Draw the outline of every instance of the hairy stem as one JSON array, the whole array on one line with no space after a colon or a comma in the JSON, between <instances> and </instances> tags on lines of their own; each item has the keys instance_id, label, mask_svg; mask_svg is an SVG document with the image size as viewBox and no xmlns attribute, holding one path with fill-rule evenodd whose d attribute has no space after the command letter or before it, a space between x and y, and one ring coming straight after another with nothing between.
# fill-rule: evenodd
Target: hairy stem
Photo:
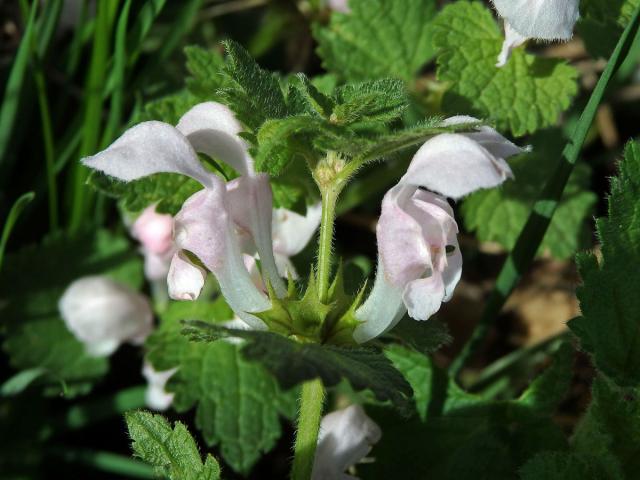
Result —
<instances>
[{"instance_id":1,"label":"hairy stem","mask_svg":"<svg viewBox=\"0 0 640 480\"><path fill-rule=\"evenodd\" d=\"M497 278L495 287L488 301L480 321L473 334L451 366L450 371L454 378L482 344L492 325L509 296L532 261L552 219L569 178L577 161L581 149L608 85L618 68L624 60L638 29L640 6L622 35L583 112L572 136L565 148L556 170L550 177L548 182L533 206L527 222L521 231L515 246L505 262Z\"/></svg>"},{"instance_id":2,"label":"hairy stem","mask_svg":"<svg viewBox=\"0 0 640 480\"><path fill-rule=\"evenodd\" d=\"M302 389L299 408L293 463L291 475L291 480L310 480L313 467L325 392L321 379L316 379L307 382L302 385Z\"/></svg>"},{"instance_id":3,"label":"hairy stem","mask_svg":"<svg viewBox=\"0 0 640 480\"><path fill-rule=\"evenodd\" d=\"M332 185L322 190L322 212L318 250L317 278L318 284L318 293L321 302L326 303L328 300L328 291L330 282L332 259L332 246L335 216L336 203L339 193L339 189Z\"/></svg>"}]
</instances>

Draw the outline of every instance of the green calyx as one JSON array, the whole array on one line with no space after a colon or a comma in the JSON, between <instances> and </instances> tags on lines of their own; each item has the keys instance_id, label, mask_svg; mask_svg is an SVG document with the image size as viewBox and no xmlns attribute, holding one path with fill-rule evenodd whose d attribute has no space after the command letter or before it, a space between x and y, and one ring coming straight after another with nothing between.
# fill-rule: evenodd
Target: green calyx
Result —
<instances>
[{"instance_id":1,"label":"green calyx","mask_svg":"<svg viewBox=\"0 0 640 480\"><path fill-rule=\"evenodd\" d=\"M270 284L267 288L271 303L271 309L253 314L267 324L270 331L276 332L304 343L315 343L339 345L354 345L353 332L360 322L355 317L355 312L361 303L365 288L363 286L356 295L350 295L345 292L343 269L341 263L329 289L328 301L324 303L319 299L316 277L315 273L311 273L303 294L298 293L293 279L289 277L287 295L283 298L278 298Z\"/></svg>"}]
</instances>

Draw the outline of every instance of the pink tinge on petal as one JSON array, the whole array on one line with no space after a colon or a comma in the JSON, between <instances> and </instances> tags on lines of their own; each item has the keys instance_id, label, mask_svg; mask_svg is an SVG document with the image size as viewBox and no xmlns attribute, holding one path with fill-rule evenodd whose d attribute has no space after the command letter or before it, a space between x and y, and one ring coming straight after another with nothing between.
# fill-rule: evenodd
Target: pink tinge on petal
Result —
<instances>
[{"instance_id":1,"label":"pink tinge on petal","mask_svg":"<svg viewBox=\"0 0 640 480\"><path fill-rule=\"evenodd\" d=\"M463 134L441 134L425 142L414 156L406 173L398 183L402 185L422 186L439 194L456 199L463 197L478 189L495 187L504 182L511 174L511 170L503 159L496 158L491 152L474 140Z\"/></svg>"},{"instance_id":2,"label":"pink tinge on petal","mask_svg":"<svg viewBox=\"0 0 640 480\"><path fill-rule=\"evenodd\" d=\"M403 299L408 311L410 317L417 320L427 320L439 310L445 296L445 286L440 272L433 272L433 274L429 277L412 281L406 287L403 294Z\"/></svg>"},{"instance_id":3,"label":"pink tinge on petal","mask_svg":"<svg viewBox=\"0 0 640 480\"><path fill-rule=\"evenodd\" d=\"M161 254L155 254L155 253L143 250L144 260L144 272L147 279L151 281L155 281L166 280L169 270L172 258L175 252L172 247L167 253Z\"/></svg>"},{"instance_id":4,"label":"pink tinge on petal","mask_svg":"<svg viewBox=\"0 0 640 480\"><path fill-rule=\"evenodd\" d=\"M264 174L240 177L228 183L226 199L229 213L234 223L241 232L249 232L253 241L261 262L263 281L270 282L278 296L284 296L286 292L286 287L279 274L274 255L272 236L272 220L273 208L272 193L268 175ZM243 253L252 253L244 250Z\"/></svg>"},{"instance_id":5,"label":"pink tinge on petal","mask_svg":"<svg viewBox=\"0 0 640 480\"><path fill-rule=\"evenodd\" d=\"M248 323L253 322L253 328L263 328L264 324L256 317L245 313L264 311L269 308L270 303L262 291L257 289L245 267L234 225L229 214L225 197L227 193L223 184L213 189L209 189L196 193L185 202L182 209L175 218L175 240L178 247L194 254L216 277L223 295L235 313Z\"/></svg>"},{"instance_id":6,"label":"pink tinge on petal","mask_svg":"<svg viewBox=\"0 0 640 480\"><path fill-rule=\"evenodd\" d=\"M382 211L376 228L379 253L387 279L392 284L402 288L407 282L420 277L431 264L431 257L429 249L424 240L421 226L411 214L406 211L407 204L411 202L411 197L417 188L409 186L397 185L387 192L382 203Z\"/></svg>"},{"instance_id":7,"label":"pink tinge on petal","mask_svg":"<svg viewBox=\"0 0 640 480\"><path fill-rule=\"evenodd\" d=\"M272 230L273 232L273 244L274 252L287 257L291 257L298 254L304 249L314 236L320 224L322 209L321 202L307 206L307 210L304 216L290 210L281 208L274 210Z\"/></svg>"},{"instance_id":8,"label":"pink tinge on petal","mask_svg":"<svg viewBox=\"0 0 640 480\"><path fill-rule=\"evenodd\" d=\"M154 206L148 206L136 220L131 229L132 234L142 245L145 250L158 255L166 253L173 247L173 216L166 214L161 214L157 213Z\"/></svg>"},{"instance_id":9,"label":"pink tinge on petal","mask_svg":"<svg viewBox=\"0 0 640 480\"><path fill-rule=\"evenodd\" d=\"M331 10L341 13L346 14L350 13L351 11L348 4L348 0L328 0L327 4Z\"/></svg>"}]
</instances>

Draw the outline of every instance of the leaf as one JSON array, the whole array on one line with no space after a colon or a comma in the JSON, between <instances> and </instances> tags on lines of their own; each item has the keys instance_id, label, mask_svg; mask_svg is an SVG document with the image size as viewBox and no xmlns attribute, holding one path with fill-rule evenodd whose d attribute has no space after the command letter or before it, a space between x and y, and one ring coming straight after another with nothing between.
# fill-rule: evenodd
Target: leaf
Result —
<instances>
[{"instance_id":1,"label":"leaf","mask_svg":"<svg viewBox=\"0 0 640 480\"><path fill-rule=\"evenodd\" d=\"M35 368L24 370L16 374L4 382L0 387L0 395L5 396L12 396L21 393L29 387L33 382L47 373L45 369L36 366Z\"/></svg>"},{"instance_id":2,"label":"leaf","mask_svg":"<svg viewBox=\"0 0 640 480\"><path fill-rule=\"evenodd\" d=\"M601 22L612 21L617 22L619 26L624 28L629 23L634 12L640 4L640 0L583 0L580 5L581 13L584 17L588 17Z\"/></svg>"},{"instance_id":3,"label":"leaf","mask_svg":"<svg viewBox=\"0 0 640 480\"><path fill-rule=\"evenodd\" d=\"M500 189L481 190L465 199L461 209L466 229L476 232L478 239L483 242L497 242L508 250L512 249L546 180L554 171L557 163L561 157L564 140L558 130L547 130L536 133L532 138L533 152L510 159L510 164L516 179L508 180ZM538 251L539 255L548 250L554 257L563 259L568 258L581 248L588 244L590 237L587 221L590 217L597 199L596 195L588 190L590 182L591 170L586 164L579 164L575 169L567 185L557 210Z\"/></svg>"},{"instance_id":4,"label":"leaf","mask_svg":"<svg viewBox=\"0 0 640 480\"><path fill-rule=\"evenodd\" d=\"M612 180L610 196L608 202L608 217L598 219L596 226L601 245L601 259L592 253L581 253L576 258L583 283L577 292L583 316L569 322L569 326L580 339L582 347L592 355L597 368L621 386L637 386L640 380L640 298L637 293L640 289L640 274L635 267L640 261L640 161L640 143L629 143L625 150L618 177Z\"/></svg>"},{"instance_id":5,"label":"leaf","mask_svg":"<svg viewBox=\"0 0 640 480\"><path fill-rule=\"evenodd\" d=\"M317 378L321 378L326 388L337 385L344 377L355 390L370 389L379 401L390 401L403 412L407 410L411 389L409 385L383 354L372 349L356 348L351 349L313 343L300 343L271 332L229 330L202 322L187 322L187 327L183 333L198 341L210 342L227 337L239 337L248 341L242 348L242 355L249 361L258 362L273 374L284 389L288 389L300 383Z\"/></svg>"},{"instance_id":6,"label":"leaf","mask_svg":"<svg viewBox=\"0 0 640 480\"><path fill-rule=\"evenodd\" d=\"M516 49L504 67L496 68L495 63L503 41L503 36L489 10L479 2L459 1L444 8L433 24L434 45L439 49L437 76L439 80L450 82L450 87L443 97L443 110L455 114L467 114L495 121L500 130L509 130L516 136L521 136L552 125L557 121L559 114L568 108L572 98L577 92L577 71L562 60L536 57L526 53L523 48Z\"/></svg>"},{"instance_id":7,"label":"leaf","mask_svg":"<svg viewBox=\"0 0 640 480\"><path fill-rule=\"evenodd\" d=\"M147 339L147 358L158 371L179 367L168 383L167 390L175 393L173 407L179 412L185 412L196 407L195 423L208 445L219 445L222 458L236 471L247 474L262 455L272 449L281 435L280 414L291 417L295 411L295 392L283 393L273 378L258 365L242 359L238 345L223 341L214 343L193 343L179 333L182 327L180 320L195 319L217 322L230 319L233 313L222 299L213 303L203 302L174 302L162 316L161 326Z\"/></svg>"},{"instance_id":8,"label":"leaf","mask_svg":"<svg viewBox=\"0 0 640 480\"><path fill-rule=\"evenodd\" d=\"M340 125L349 125L362 122L371 122L386 123L399 118L408 106L408 99L404 84L400 81L391 79L382 79L345 85L336 89L335 93L336 103L331 116L331 122Z\"/></svg>"},{"instance_id":9,"label":"leaf","mask_svg":"<svg viewBox=\"0 0 640 480\"><path fill-rule=\"evenodd\" d=\"M8 214L3 226L0 238L0 270L1 270L6 247L9 238L15 224L23 211L34 198L35 194L32 192L27 192L19 197L13 204Z\"/></svg>"},{"instance_id":10,"label":"leaf","mask_svg":"<svg viewBox=\"0 0 640 480\"><path fill-rule=\"evenodd\" d=\"M451 343L452 338L446 325L435 318L430 319L428 322L415 321L406 315L387 335L398 340L402 343L425 355L433 353L443 346Z\"/></svg>"},{"instance_id":11,"label":"leaf","mask_svg":"<svg viewBox=\"0 0 640 480\"><path fill-rule=\"evenodd\" d=\"M519 466L536 453L547 450L567 448L564 436L538 404L517 400L493 400L464 392L448 377L447 372L437 367L429 357L413 350L395 345L385 351L413 387L418 415L406 420L381 409L368 408L368 412L379 425L384 433L382 440L373 450L376 460L373 464L360 467L358 473L360 477L373 479L396 478L436 478L462 480L480 479L513 478ZM563 381L561 389L568 389L568 382Z\"/></svg>"},{"instance_id":12,"label":"leaf","mask_svg":"<svg viewBox=\"0 0 640 480\"><path fill-rule=\"evenodd\" d=\"M351 81L357 81L387 77L394 77L410 83L420 68L432 58L434 51L432 44L432 30L431 23L436 13L436 2L432 0L350 0L349 5L351 12L347 14L333 13L328 26L314 25L313 33L319 45L317 51L323 62L323 66L330 72Z\"/></svg>"},{"instance_id":13,"label":"leaf","mask_svg":"<svg viewBox=\"0 0 640 480\"><path fill-rule=\"evenodd\" d=\"M45 386L45 393L56 394L62 390L69 396L87 392L95 381L104 375L108 368L108 359L91 357L86 354L83 346L67 329L58 312L58 300L68 285L79 277L94 274L105 274L136 289L142 284L142 267L141 260L125 238L115 236L105 231L99 231L94 234L86 234L73 237L58 235L48 237L39 245L29 246L7 257L4 270L0 274L1 309L2 325L5 335L3 347L9 356L12 367L21 370L41 369L47 372L33 382Z\"/></svg>"},{"instance_id":14,"label":"leaf","mask_svg":"<svg viewBox=\"0 0 640 480\"><path fill-rule=\"evenodd\" d=\"M559 452L544 452L536 456L527 462L521 470L520 477L523 480L536 480L540 479L551 480L582 480L586 479L595 480L609 480L621 477L612 477L608 471L606 465L603 465L604 459L585 454L570 454Z\"/></svg>"},{"instance_id":15,"label":"leaf","mask_svg":"<svg viewBox=\"0 0 640 480\"><path fill-rule=\"evenodd\" d=\"M231 86L231 80L223 73L226 67L226 63L223 56L219 51L212 49L206 49L196 46L188 46L183 50L187 59L186 64L187 69L191 75L186 81L187 88L191 94L199 98L203 101L219 100L219 90Z\"/></svg>"},{"instance_id":16,"label":"leaf","mask_svg":"<svg viewBox=\"0 0 640 480\"><path fill-rule=\"evenodd\" d=\"M207 454L204 464L196 443L184 424L176 421L173 430L167 420L160 415L144 411L133 411L125 414L125 418L132 442L132 447L136 456L155 467L159 475L166 475L172 480L220 480L220 468L217 461L211 454Z\"/></svg>"},{"instance_id":17,"label":"leaf","mask_svg":"<svg viewBox=\"0 0 640 480\"><path fill-rule=\"evenodd\" d=\"M609 459L609 471L616 471L615 464L623 470L625 478L633 478L640 469L640 390L636 388L620 388L600 374L594 381L592 388L592 401L586 413L577 427L573 439L573 446L576 451L586 454L591 454L602 459Z\"/></svg>"},{"instance_id":18,"label":"leaf","mask_svg":"<svg viewBox=\"0 0 640 480\"><path fill-rule=\"evenodd\" d=\"M150 205L156 204L156 210L161 213L177 214L186 200L192 195L203 188L201 184L187 176L171 173L160 173L129 182L123 182L108 176L100 172L95 171L90 174L88 183L101 192L107 195L118 199L125 210L129 212L140 212Z\"/></svg>"},{"instance_id":19,"label":"leaf","mask_svg":"<svg viewBox=\"0 0 640 480\"><path fill-rule=\"evenodd\" d=\"M242 123L254 131L267 119L282 118L288 114L284 96L277 77L272 73L261 69L247 51L235 41L228 40L223 42L227 55L225 71L227 76L233 81L233 85L221 90L220 94L225 101L223 102L231 108Z\"/></svg>"}]
</instances>

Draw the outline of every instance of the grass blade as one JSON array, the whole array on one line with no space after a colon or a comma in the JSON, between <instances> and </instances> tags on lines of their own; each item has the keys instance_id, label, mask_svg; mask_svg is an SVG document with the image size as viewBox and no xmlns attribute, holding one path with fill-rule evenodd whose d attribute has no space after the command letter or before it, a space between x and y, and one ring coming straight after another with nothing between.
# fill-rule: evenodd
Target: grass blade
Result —
<instances>
[{"instance_id":1,"label":"grass blade","mask_svg":"<svg viewBox=\"0 0 640 480\"><path fill-rule=\"evenodd\" d=\"M0 239L0 269L1 271L4 255L4 254L9 237L18 218L27 205L32 201L35 196L34 192L28 192L19 197L13 205L10 210L6 220L5 219L4 225Z\"/></svg>"},{"instance_id":2,"label":"grass blade","mask_svg":"<svg viewBox=\"0 0 640 480\"><path fill-rule=\"evenodd\" d=\"M9 144L11 140L11 136L18 112L22 89L25 83L25 76L30 56L31 46L34 36L35 29L34 27L36 12L36 6L37 2L33 2L28 18L22 40L20 44L12 67L9 75L0 110L0 178L7 178L11 166L10 160L7 156Z\"/></svg>"}]
</instances>

